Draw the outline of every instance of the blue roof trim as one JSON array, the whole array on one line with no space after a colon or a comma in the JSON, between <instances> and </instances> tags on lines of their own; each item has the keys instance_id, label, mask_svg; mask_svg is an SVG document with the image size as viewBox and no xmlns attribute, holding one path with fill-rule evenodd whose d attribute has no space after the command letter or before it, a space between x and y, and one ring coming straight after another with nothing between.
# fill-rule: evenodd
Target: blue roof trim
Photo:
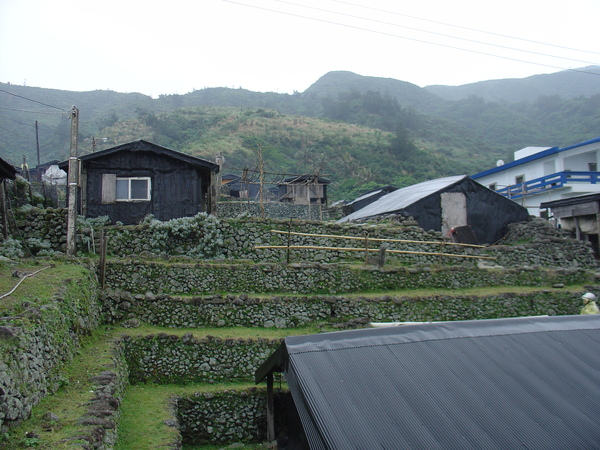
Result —
<instances>
[{"instance_id":1,"label":"blue roof trim","mask_svg":"<svg viewBox=\"0 0 600 450\"><path fill-rule=\"evenodd\" d=\"M472 179L477 179L495 173L514 167L557 153L561 150L557 146L549 149L542 151L518 160L513 161L497 167L472 175L471 176Z\"/></svg>"},{"instance_id":2,"label":"blue roof trim","mask_svg":"<svg viewBox=\"0 0 600 450\"><path fill-rule=\"evenodd\" d=\"M600 137L569 146L562 148L554 147L532 155L505 164L501 166L486 170L470 176L473 179L477 179L517 166L558 153L594 143L600 142Z\"/></svg>"}]
</instances>

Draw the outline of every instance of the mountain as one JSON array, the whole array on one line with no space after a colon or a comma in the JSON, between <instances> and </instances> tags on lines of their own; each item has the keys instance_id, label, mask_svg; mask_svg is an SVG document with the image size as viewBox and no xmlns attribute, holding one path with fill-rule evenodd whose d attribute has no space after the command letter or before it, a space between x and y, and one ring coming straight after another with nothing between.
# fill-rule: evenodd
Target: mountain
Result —
<instances>
[{"instance_id":1,"label":"mountain","mask_svg":"<svg viewBox=\"0 0 600 450\"><path fill-rule=\"evenodd\" d=\"M509 103L516 103L524 101L534 101L541 96L557 96L567 99L582 96L600 95L600 66L589 66L580 69L566 70L557 73L536 75L521 79L505 79L484 81L458 86L451 86L433 85L425 87L425 90L447 100L458 100L476 96L490 102Z\"/></svg>"},{"instance_id":2,"label":"mountain","mask_svg":"<svg viewBox=\"0 0 600 450\"><path fill-rule=\"evenodd\" d=\"M600 136L600 67L589 67L574 71L567 71L515 80L494 80L457 87L433 86L422 88L407 82L387 78L367 77L344 71L328 72L302 93L286 94L252 92L244 89L214 88L198 90L184 95L163 95L156 99L137 93L124 94L111 91L77 92L0 84L0 155L13 164L20 165L24 155L31 166L37 162L35 125L37 120L41 162L67 158L70 144L70 123L66 114L73 104L80 109L79 150L81 155L93 150L93 138L107 138L94 149L143 138L171 148L211 159L220 151L238 168L254 164L257 149L263 149L270 159L265 161L275 171L300 171L319 170L323 174L332 174L334 180L346 193L367 184L400 184L440 176L477 172L492 166L497 159L510 160L514 151L527 146L565 146Z\"/></svg>"}]
</instances>

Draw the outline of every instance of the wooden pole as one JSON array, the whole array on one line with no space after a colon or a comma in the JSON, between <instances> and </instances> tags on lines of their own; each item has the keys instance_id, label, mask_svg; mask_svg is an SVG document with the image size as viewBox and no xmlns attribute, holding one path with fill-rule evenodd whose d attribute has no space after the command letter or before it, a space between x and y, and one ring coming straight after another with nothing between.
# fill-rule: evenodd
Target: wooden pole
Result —
<instances>
[{"instance_id":1,"label":"wooden pole","mask_svg":"<svg viewBox=\"0 0 600 450\"><path fill-rule=\"evenodd\" d=\"M0 214L2 218L3 237L6 241L8 238L8 223L6 206L5 183L5 179L0 179Z\"/></svg>"},{"instance_id":2,"label":"wooden pole","mask_svg":"<svg viewBox=\"0 0 600 450\"><path fill-rule=\"evenodd\" d=\"M267 441L270 442L275 441L274 413L274 406L273 375L271 372L267 377Z\"/></svg>"},{"instance_id":3,"label":"wooden pole","mask_svg":"<svg viewBox=\"0 0 600 450\"><path fill-rule=\"evenodd\" d=\"M374 238L369 239L375 242L388 242L411 243L434 244L452 245L459 246L479 248L484 248L487 246L481 245L469 244L457 243L441 241L428 241L406 240L396 239ZM359 240L363 240L364 237L337 235L316 234L293 232L290 234L298 235L314 237L337 238L344 239ZM287 231L275 230L269 230L273 233L287 234Z\"/></svg>"},{"instance_id":4,"label":"wooden pole","mask_svg":"<svg viewBox=\"0 0 600 450\"><path fill-rule=\"evenodd\" d=\"M100 252L99 271L100 285L103 289L105 286L105 275L106 271L107 251L107 243L108 239L103 228L100 233Z\"/></svg>"},{"instance_id":5,"label":"wooden pole","mask_svg":"<svg viewBox=\"0 0 600 450\"><path fill-rule=\"evenodd\" d=\"M262 146L258 145L259 165L260 174L259 172L260 179L259 190L259 199L261 215L261 218L265 218L264 195L264 168L263 151Z\"/></svg>"},{"instance_id":6,"label":"wooden pole","mask_svg":"<svg viewBox=\"0 0 600 450\"><path fill-rule=\"evenodd\" d=\"M68 198L67 221L67 246L66 253L70 256L75 256L76 252L76 230L77 208L78 165L77 154L77 141L78 133L79 111L75 106L72 106L71 113L71 140L70 155L68 169Z\"/></svg>"},{"instance_id":7,"label":"wooden pole","mask_svg":"<svg viewBox=\"0 0 600 450\"><path fill-rule=\"evenodd\" d=\"M291 216L289 222L288 226L287 245L286 257L286 261L289 266L290 263L290 254L291 236L291 232L292 220Z\"/></svg>"},{"instance_id":8,"label":"wooden pole","mask_svg":"<svg viewBox=\"0 0 600 450\"><path fill-rule=\"evenodd\" d=\"M39 166L41 163L40 151L39 140L38 122L36 119L35 123L36 135L36 140L37 158L37 162Z\"/></svg>"},{"instance_id":9,"label":"wooden pole","mask_svg":"<svg viewBox=\"0 0 600 450\"><path fill-rule=\"evenodd\" d=\"M451 254L435 252L428 252L410 251L394 250L386 249L386 253L425 255L436 256L442 256L463 258L486 259L494 260L498 258L495 257L490 257L475 255L471 255ZM361 248L337 247L315 246L299 246L289 246L290 249L315 249L320 250L343 251L378 252L381 250L377 248L367 248L369 249ZM273 245L271 246L254 246L253 249L285 249L289 247L284 245L278 246Z\"/></svg>"}]
</instances>

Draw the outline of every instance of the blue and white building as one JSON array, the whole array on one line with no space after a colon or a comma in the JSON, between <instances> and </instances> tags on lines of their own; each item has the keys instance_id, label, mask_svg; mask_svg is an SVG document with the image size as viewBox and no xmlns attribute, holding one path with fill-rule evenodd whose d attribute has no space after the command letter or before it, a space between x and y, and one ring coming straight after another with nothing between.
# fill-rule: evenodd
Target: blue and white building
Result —
<instances>
[{"instance_id":1,"label":"blue and white building","mask_svg":"<svg viewBox=\"0 0 600 450\"><path fill-rule=\"evenodd\" d=\"M540 204L547 202L583 195L600 193L600 174L599 170L600 137L563 148L555 147L528 147L514 152L514 161L506 163L499 161L497 167L472 175L472 179L527 208L530 214L540 216Z\"/></svg>"}]
</instances>

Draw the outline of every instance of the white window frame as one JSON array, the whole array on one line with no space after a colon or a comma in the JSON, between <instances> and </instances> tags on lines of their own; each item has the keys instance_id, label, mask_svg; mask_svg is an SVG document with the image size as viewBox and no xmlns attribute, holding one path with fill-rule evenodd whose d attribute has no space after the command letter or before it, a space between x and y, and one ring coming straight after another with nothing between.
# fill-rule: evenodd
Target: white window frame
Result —
<instances>
[{"instance_id":1,"label":"white window frame","mask_svg":"<svg viewBox=\"0 0 600 450\"><path fill-rule=\"evenodd\" d=\"M116 198L116 202L130 202L147 201L151 200L151 177L116 177L116 184L120 181L128 181L128 190L127 192L128 198ZM131 199L131 181L143 180L147 181L147 187L146 198L139 198Z\"/></svg>"}]
</instances>

